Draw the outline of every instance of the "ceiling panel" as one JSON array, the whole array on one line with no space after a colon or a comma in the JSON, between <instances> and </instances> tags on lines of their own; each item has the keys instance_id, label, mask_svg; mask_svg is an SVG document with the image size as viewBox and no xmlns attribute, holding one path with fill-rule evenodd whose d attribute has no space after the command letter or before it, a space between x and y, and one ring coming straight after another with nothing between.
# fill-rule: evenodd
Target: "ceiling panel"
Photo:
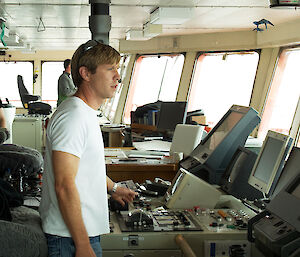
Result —
<instances>
[{"instance_id":1,"label":"ceiling panel","mask_svg":"<svg viewBox=\"0 0 300 257\"><path fill-rule=\"evenodd\" d=\"M148 7L134 7L112 6L110 12L110 14L112 18L112 26L115 27L128 27L128 30L130 27L137 28L142 28L144 23L148 21L150 16L150 11Z\"/></svg>"},{"instance_id":2,"label":"ceiling panel","mask_svg":"<svg viewBox=\"0 0 300 257\"><path fill-rule=\"evenodd\" d=\"M126 32L130 29L135 29L142 30L144 24L149 20L151 11L159 7L176 7L181 6L194 8L195 15L188 21L180 25L163 25L163 33L159 36L215 32L222 31L251 30L255 28L253 21L264 18L269 20L276 25L295 19L300 19L300 10L286 9L269 9L269 0L156 0L111 0L110 14L112 19L112 28L110 32L110 41L115 43L120 39L124 39ZM53 49L66 48L73 49L77 47L79 43L84 42L91 38L88 22L91 8L88 0L55 0L51 1L41 0L36 1L30 0L0 0L0 17L4 17L7 21L6 24L9 28L11 33L16 33L25 41L36 49ZM45 26L45 30L40 32L42 24Z\"/></svg>"},{"instance_id":3,"label":"ceiling panel","mask_svg":"<svg viewBox=\"0 0 300 257\"><path fill-rule=\"evenodd\" d=\"M269 5L269 0L229 0L231 1L225 0L198 0L196 4L202 6L200 5L213 6L234 6L238 7L243 6L264 6L268 7ZM173 1L176 2L176 0Z\"/></svg>"},{"instance_id":4,"label":"ceiling panel","mask_svg":"<svg viewBox=\"0 0 300 257\"><path fill-rule=\"evenodd\" d=\"M49 5L53 4L66 5L83 4L89 4L89 0L50 0L52 1L46 0L0 0L0 3L3 4L18 4L16 5L23 4L45 4Z\"/></svg>"}]
</instances>

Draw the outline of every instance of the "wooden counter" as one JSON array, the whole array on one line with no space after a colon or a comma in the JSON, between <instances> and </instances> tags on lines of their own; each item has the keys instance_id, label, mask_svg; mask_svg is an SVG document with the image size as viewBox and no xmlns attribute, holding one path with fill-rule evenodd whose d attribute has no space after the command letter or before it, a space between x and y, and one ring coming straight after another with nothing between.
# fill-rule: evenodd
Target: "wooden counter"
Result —
<instances>
[{"instance_id":1,"label":"wooden counter","mask_svg":"<svg viewBox=\"0 0 300 257\"><path fill-rule=\"evenodd\" d=\"M106 164L107 174L112 180L116 181L133 180L134 182L143 183L147 179L154 181L154 178L158 177L168 181L172 181L177 172L178 168L178 164L172 163L147 164L143 163L127 162L125 163L112 163Z\"/></svg>"}]
</instances>

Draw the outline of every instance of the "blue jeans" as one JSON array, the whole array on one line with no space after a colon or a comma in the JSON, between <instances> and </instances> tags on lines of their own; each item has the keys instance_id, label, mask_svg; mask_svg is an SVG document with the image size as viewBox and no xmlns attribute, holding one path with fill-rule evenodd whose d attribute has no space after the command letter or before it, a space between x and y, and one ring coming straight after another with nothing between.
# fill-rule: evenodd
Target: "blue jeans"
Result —
<instances>
[{"instance_id":1,"label":"blue jeans","mask_svg":"<svg viewBox=\"0 0 300 257\"><path fill-rule=\"evenodd\" d=\"M71 237L63 237L54 235L46 234L45 235L47 240L48 248L48 257L74 257L75 255L75 246L73 241ZM90 237L90 243L97 257L102 257L102 249L100 243L100 236L96 236L94 237Z\"/></svg>"}]
</instances>

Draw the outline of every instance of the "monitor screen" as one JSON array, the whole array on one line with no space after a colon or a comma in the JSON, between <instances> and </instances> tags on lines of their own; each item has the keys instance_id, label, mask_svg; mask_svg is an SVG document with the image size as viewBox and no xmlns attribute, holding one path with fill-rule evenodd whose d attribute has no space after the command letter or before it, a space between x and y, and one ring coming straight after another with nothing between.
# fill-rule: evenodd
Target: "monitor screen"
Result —
<instances>
[{"instance_id":1,"label":"monitor screen","mask_svg":"<svg viewBox=\"0 0 300 257\"><path fill-rule=\"evenodd\" d=\"M288 153L291 146L291 139L289 136L278 133L270 130L267 135L265 139L261 149L258 157L251 172L248 183L255 188L264 193L267 194L271 193L271 186L274 190L274 188L282 170L285 159Z\"/></svg>"},{"instance_id":2,"label":"monitor screen","mask_svg":"<svg viewBox=\"0 0 300 257\"><path fill-rule=\"evenodd\" d=\"M224 142L224 139L232 137L231 142L225 143L229 148L229 145L237 139L241 141L240 145L244 145L245 142L250 132L252 133L253 127L249 133L245 127L242 132L237 126L237 124L243 125L253 122L253 118L246 119L241 123L242 118L246 116L252 116L248 114L250 114L253 109L249 107L235 106L235 105L230 108L222 118L208 134L204 139L195 149L191 154L194 158L200 161L205 161L209 155L217 149L221 142ZM257 121L255 124L255 127L260 119L255 111L254 117ZM240 135L245 134L246 130L248 132L246 137ZM231 158L238 146L238 144L232 153ZM233 131L234 127L236 132L234 136Z\"/></svg>"},{"instance_id":3,"label":"monitor screen","mask_svg":"<svg viewBox=\"0 0 300 257\"><path fill-rule=\"evenodd\" d=\"M161 102L158 118L157 125L156 123L157 130L162 131L174 131L177 124L184 124L186 120L186 102Z\"/></svg>"},{"instance_id":4,"label":"monitor screen","mask_svg":"<svg viewBox=\"0 0 300 257\"><path fill-rule=\"evenodd\" d=\"M257 113L253 108L235 105L233 105L216 125L200 143L192 152L189 157L185 158L180 162L180 166L210 183L219 185L221 177L235 152L239 146L244 146L245 143L249 135L260 121L260 119Z\"/></svg>"},{"instance_id":5,"label":"monitor screen","mask_svg":"<svg viewBox=\"0 0 300 257\"><path fill-rule=\"evenodd\" d=\"M183 169L179 169L176 175L166 193L164 197L165 203L168 208L175 209L179 208L181 209L192 208L195 206L200 206L204 208L214 208L220 197L221 193L217 188L206 182L200 179L194 175Z\"/></svg>"},{"instance_id":6,"label":"monitor screen","mask_svg":"<svg viewBox=\"0 0 300 257\"><path fill-rule=\"evenodd\" d=\"M244 113L234 112L230 112L226 119L221 123L219 125L214 132L214 133L208 135L206 141L205 139L205 144L209 150L213 151L232 129L241 119L244 115Z\"/></svg>"},{"instance_id":7,"label":"monitor screen","mask_svg":"<svg viewBox=\"0 0 300 257\"><path fill-rule=\"evenodd\" d=\"M273 137L268 137L265 146L262 151L262 153L260 157L260 160L257 165L254 173L253 176L262 181L267 184L272 175L272 172L275 166L278 156L279 156L283 146L285 142L279 139L271 138Z\"/></svg>"}]
</instances>

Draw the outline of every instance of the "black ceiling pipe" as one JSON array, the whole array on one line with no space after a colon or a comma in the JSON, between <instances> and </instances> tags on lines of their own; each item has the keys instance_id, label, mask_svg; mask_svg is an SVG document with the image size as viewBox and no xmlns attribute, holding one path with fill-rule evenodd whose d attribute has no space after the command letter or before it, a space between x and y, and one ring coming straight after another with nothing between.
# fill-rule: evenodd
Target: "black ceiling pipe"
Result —
<instances>
[{"instance_id":1,"label":"black ceiling pipe","mask_svg":"<svg viewBox=\"0 0 300 257\"><path fill-rule=\"evenodd\" d=\"M89 28L92 34L92 39L97 40L105 44L109 44L109 32L111 28L111 17L109 14L110 0L88 0L91 5L91 14L89 17Z\"/></svg>"}]
</instances>

